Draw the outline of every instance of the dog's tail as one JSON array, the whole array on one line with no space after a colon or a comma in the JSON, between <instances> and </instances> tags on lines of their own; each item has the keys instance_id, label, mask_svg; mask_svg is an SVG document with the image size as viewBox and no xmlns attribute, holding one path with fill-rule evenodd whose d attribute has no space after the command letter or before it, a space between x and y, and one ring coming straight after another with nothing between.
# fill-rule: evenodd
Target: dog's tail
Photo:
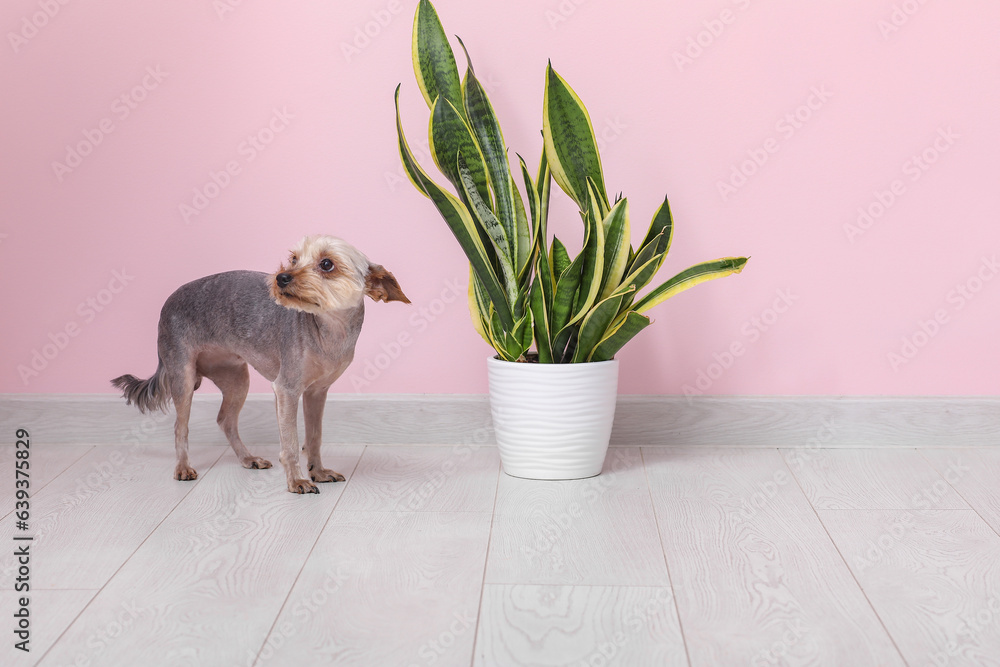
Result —
<instances>
[{"instance_id":1,"label":"dog's tail","mask_svg":"<svg viewBox=\"0 0 1000 667\"><path fill-rule=\"evenodd\" d=\"M169 390L166 384L166 379L163 373L163 365L161 360L153 376L148 379L141 380L130 374L123 375L112 380L111 384L122 391L128 405L136 404L141 413L153 411L166 411L167 405L171 400Z\"/></svg>"}]
</instances>

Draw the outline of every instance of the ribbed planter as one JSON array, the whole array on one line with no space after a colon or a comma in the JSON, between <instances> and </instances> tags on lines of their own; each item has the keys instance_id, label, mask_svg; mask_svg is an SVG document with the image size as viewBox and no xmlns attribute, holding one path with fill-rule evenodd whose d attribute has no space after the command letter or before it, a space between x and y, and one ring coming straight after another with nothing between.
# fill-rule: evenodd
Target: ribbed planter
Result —
<instances>
[{"instance_id":1,"label":"ribbed planter","mask_svg":"<svg viewBox=\"0 0 1000 667\"><path fill-rule=\"evenodd\" d=\"M494 357L487 360L491 410L497 443L504 473L516 477L550 480L578 479L598 475L601 471L609 443L617 398L618 360L586 363L548 364L507 362Z\"/></svg>"}]
</instances>

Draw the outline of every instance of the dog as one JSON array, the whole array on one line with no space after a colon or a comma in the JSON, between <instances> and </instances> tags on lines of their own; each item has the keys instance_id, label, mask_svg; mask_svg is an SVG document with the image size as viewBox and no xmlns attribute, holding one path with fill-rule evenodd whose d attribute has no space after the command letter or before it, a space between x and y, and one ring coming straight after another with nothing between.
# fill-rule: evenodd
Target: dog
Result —
<instances>
[{"instance_id":1,"label":"dog","mask_svg":"<svg viewBox=\"0 0 1000 667\"><path fill-rule=\"evenodd\" d=\"M168 297L161 310L158 329L158 366L152 377L143 381L129 374L111 380L129 405L135 404L141 412L166 409L171 400L176 410L175 443L177 462L173 477L178 480L194 480L198 477L188 458L188 426L192 397L204 376L218 386L223 397L217 420L244 469L270 469L270 461L251 455L239 437L237 421L249 389L248 364L271 382L276 399L280 445L280 461L286 474L288 490L293 493L319 493L317 483L343 481L346 477L322 466L320 454L322 417L329 388L350 365L364 318L364 295L376 301L410 303L393 275L380 265L371 263L363 253L339 238L324 235L305 237L275 273L234 271L208 276L183 285ZM296 418L300 396L305 420L305 450L310 480L301 474Z\"/></svg>"}]
</instances>

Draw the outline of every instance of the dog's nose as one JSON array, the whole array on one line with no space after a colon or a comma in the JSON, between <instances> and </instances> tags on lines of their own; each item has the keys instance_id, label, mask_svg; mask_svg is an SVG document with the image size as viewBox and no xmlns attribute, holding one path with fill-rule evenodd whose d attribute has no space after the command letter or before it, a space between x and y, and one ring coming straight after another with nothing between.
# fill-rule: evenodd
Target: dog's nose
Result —
<instances>
[{"instance_id":1,"label":"dog's nose","mask_svg":"<svg viewBox=\"0 0 1000 667\"><path fill-rule=\"evenodd\" d=\"M278 287L283 288L291 282L293 278L291 274L286 272L278 273L275 279Z\"/></svg>"}]
</instances>

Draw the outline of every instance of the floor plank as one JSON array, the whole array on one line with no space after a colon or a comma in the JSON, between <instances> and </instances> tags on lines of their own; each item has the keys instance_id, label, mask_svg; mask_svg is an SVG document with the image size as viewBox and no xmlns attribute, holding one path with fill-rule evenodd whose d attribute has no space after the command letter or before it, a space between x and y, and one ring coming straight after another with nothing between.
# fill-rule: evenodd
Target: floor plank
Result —
<instances>
[{"instance_id":1,"label":"floor plank","mask_svg":"<svg viewBox=\"0 0 1000 667\"><path fill-rule=\"evenodd\" d=\"M934 466L945 480L949 482L972 508L1000 535L1000 447L950 450L933 449L921 450L921 454Z\"/></svg>"},{"instance_id":2,"label":"floor plank","mask_svg":"<svg viewBox=\"0 0 1000 667\"><path fill-rule=\"evenodd\" d=\"M29 491L34 495L90 451L94 447L83 445L44 445L33 443L30 448L28 472ZM14 446L0 446L0 518L5 518L15 510L15 473L16 450ZM21 476L16 479L25 479Z\"/></svg>"},{"instance_id":3,"label":"floor plank","mask_svg":"<svg viewBox=\"0 0 1000 667\"><path fill-rule=\"evenodd\" d=\"M777 450L681 449L666 451L647 448L642 451L692 667L746 664L841 665L903 665L900 656L799 488Z\"/></svg>"},{"instance_id":4,"label":"floor plank","mask_svg":"<svg viewBox=\"0 0 1000 667\"><path fill-rule=\"evenodd\" d=\"M910 665L1000 665L1000 537L973 511L951 510L916 512L886 510L852 511L821 510L819 514L875 608Z\"/></svg>"},{"instance_id":5,"label":"floor plank","mask_svg":"<svg viewBox=\"0 0 1000 667\"><path fill-rule=\"evenodd\" d=\"M491 519L489 513L457 512L347 512L335 511L261 651L256 667L267 665L470 665Z\"/></svg>"},{"instance_id":6,"label":"floor plank","mask_svg":"<svg viewBox=\"0 0 1000 667\"><path fill-rule=\"evenodd\" d=\"M86 654L93 664L165 664L238 665L252 661L345 485L324 483L319 494L289 494L280 465L268 470L243 470L230 450L217 465L204 473L189 494L111 580L40 664L45 665L70 664L88 637L115 622L129 609L129 629L104 646ZM326 448L323 462L346 475L352 472L361 454L361 447ZM250 449L259 456L273 455L273 446Z\"/></svg>"},{"instance_id":7,"label":"floor plank","mask_svg":"<svg viewBox=\"0 0 1000 667\"><path fill-rule=\"evenodd\" d=\"M339 511L433 511L442 512L459 511L492 512L500 466L497 448L459 445L446 447L368 447L365 452L338 506Z\"/></svg>"},{"instance_id":8,"label":"floor plank","mask_svg":"<svg viewBox=\"0 0 1000 667\"><path fill-rule=\"evenodd\" d=\"M73 621L96 594L97 590L34 590L27 594L29 598L30 639L27 653L15 648L15 643L22 640L10 633L0 645L0 664L11 667L18 667L22 665L33 665L54 643L61 634ZM11 618L17 609L18 599L26 594L10 590L0 591L0 610L5 621ZM112 635L118 632L118 627L112 627L102 635L96 635L88 639L92 646L110 640ZM9 633L15 628L11 622L9 627L4 627L5 634Z\"/></svg>"},{"instance_id":9,"label":"floor plank","mask_svg":"<svg viewBox=\"0 0 1000 667\"><path fill-rule=\"evenodd\" d=\"M156 527L199 482L179 482L171 478L176 458L172 446L115 446L94 447L34 496L31 502L31 526L34 531L32 589L97 589L104 585ZM225 450L217 447L191 447L192 464L201 472L207 471ZM5 551L0 561L0 571L6 574L14 570L13 556ZM14 529L13 522L7 521L0 528L0 540L9 542ZM9 577L3 576L0 587L10 588Z\"/></svg>"},{"instance_id":10,"label":"floor plank","mask_svg":"<svg viewBox=\"0 0 1000 667\"><path fill-rule=\"evenodd\" d=\"M638 448L616 448L609 451L602 475L589 479L565 481L535 481L500 475L493 533L487 567L486 583L523 584L667 586L668 578Z\"/></svg>"},{"instance_id":11,"label":"floor plank","mask_svg":"<svg viewBox=\"0 0 1000 667\"><path fill-rule=\"evenodd\" d=\"M664 587L488 585L484 589L474 664L483 667L498 665L516 665L520 667L560 667L566 665L626 665L633 667L687 666L687 660L670 588Z\"/></svg>"},{"instance_id":12,"label":"floor plank","mask_svg":"<svg viewBox=\"0 0 1000 667\"><path fill-rule=\"evenodd\" d=\"M968 505L916 449L802 449L781 451L812 505L818 509L968 509Z\"/></svg>"}]
</instances>

